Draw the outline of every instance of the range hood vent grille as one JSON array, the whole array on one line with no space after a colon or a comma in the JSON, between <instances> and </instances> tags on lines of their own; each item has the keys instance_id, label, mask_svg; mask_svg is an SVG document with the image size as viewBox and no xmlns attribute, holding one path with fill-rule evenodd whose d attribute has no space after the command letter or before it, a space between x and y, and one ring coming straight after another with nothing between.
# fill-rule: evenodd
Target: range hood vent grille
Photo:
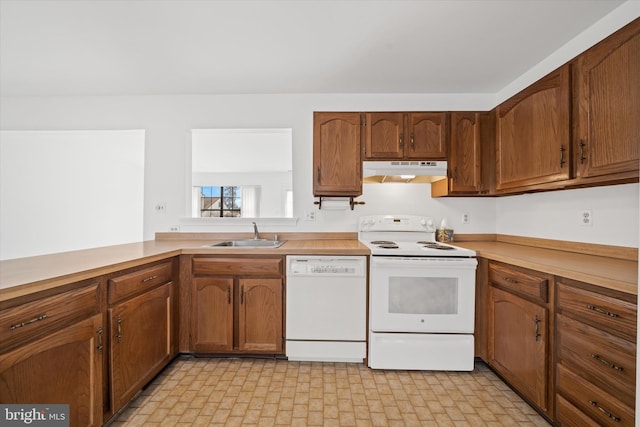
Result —
<instances>
[{"instance_id":1,"label":"range hood vent grille","mask_svg":"<svg viewBox=\"0 0 640 427\"><path fill-rule=\"evenodd\" d=\"M400 183L427 183L445 179L447 174L447 161L365 161L363 164L363 183L387 183L391 182Z\"/></svg>"}]
</instances>

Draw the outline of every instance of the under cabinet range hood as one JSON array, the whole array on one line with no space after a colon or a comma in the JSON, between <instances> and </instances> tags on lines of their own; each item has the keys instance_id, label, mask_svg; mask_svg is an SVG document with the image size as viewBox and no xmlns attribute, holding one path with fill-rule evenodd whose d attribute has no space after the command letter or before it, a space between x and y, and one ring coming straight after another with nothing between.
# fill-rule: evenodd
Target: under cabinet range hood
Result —
<instances>
[{"instance_id":1,"label":"under cabinet range hood","mask_svg":"<svg viewBox=\"0 0 640 427\"><path fill-rule=\"evenodd\" d=\"M447 175L447 161L416 161L409 160L405 161L363 161L363 183L385 183L389 182L400 183L428 183L445 179Z\"/></svg>"}]
</instances>

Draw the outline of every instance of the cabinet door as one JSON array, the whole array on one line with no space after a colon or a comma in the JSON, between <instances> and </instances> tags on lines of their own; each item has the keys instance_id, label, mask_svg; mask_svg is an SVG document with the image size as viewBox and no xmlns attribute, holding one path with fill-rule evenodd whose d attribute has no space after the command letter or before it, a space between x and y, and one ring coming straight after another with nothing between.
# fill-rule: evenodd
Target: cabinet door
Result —
<instances>
[{"instance_id":1,"label":"cabinet door","mask_svg":"<svg viewBox=\"0 0 640 427\"><path fill-rule=\"evenodd\" d=\"M358 196L362 194L361 119L361 113L314 112L313 167L313 186L314 196Z\"/></svg>"},{"instance_id":2,"label":"cabinet door","mask_svg":"<svg viewBox=\"0 0 640 427\"><path fill-rule=\"evenodd\" d=\"M547 410L547 309L517 296L490 286L489 335L489 359L492 366L499 372L515 387L541 409Z\"/></svg>"},{"instance_id":3,"label":"cabinet door","mask_svg":"<svg viewBox=\"0 0 640 427\"><path fill-rule=\"evenodd\" d=\"M497 107L496 164L496 189L501 190L564 180L570 178L570 164L569 113L570 109L569 84L569 66L565 65L542 79Z\"/></svg>"},{"instance_id":4,"label":"cabinet door","mask_svg":"<svg viewBox=\"0 0 640 427\"><path fill-rule=\"evenodd\" d=\"M574 74L577 103L574 117L576 125L574 141L576 145L575 157L578 177L588 177L623 172L634 172L637 178L640 146L640 20L634 23L600 43L580 56L577 61Z\"/></svg>"},{"instance_id":5,"label":"cabinet door","mask_svg":"<svg viewBox=\"0 0 640 427\"><path fill-rule=\"evenodd\" d=\"M111 359L111 394L114 413L127 402L149 381L171 361L171 324L172 320L171 309L171 282L155 289L120 303L109 309L109 316L111 335L110 355Z\"/></svg>"},{"instance_id":6,"label":"cabinet door","mask_svg":"<svg viewBox=\"0 0 640 427\"><path fill-rule=\"evenodd\" d=\"M366 113L365 150L365 159L372 160L385 160L402 159L404 156L404 116L402 112L382 113Z\"/></svg>"},{"instance_id":7,"label":"cabinet door","mask_svg":"<svg viewBox=\"0 0 640 427\"><path fill-rule=\"evenodd\" d=\"M238 346L240 350L273 353L281 353L283 337L282 318L282 279L239 279L240 290L239 295L240 300L239 305L238 335L239 339Z\"/></svg>"},{"instance_id":8,"label":"cabinet door","mask_svg":"<svg viewBox=\"0 0 640 427\"><path fill-rule=\"evenodd\" d=\"M423 113L408 113L407 118L407 131L408 145L405 150L407 158L412 159L432 160L439 159L447 159L448 115L444 112L425 112Z\"/></svg>"},{"instance_id":9,"label":"cabinet door","mask_svg":"<svg viewBox=\"0 0 640 427\"><path fill-rule=\"evenodd\" d=\"M192 291L191 310L191 349L196 352L205 352L228 351L233 349L233 307L234 301L233 278L227 277L198 277L193 280L194 286Z\"/></svg>"},{"instance_id":10,"label":"cabinet door","mask_svg":"<svg viewBox=\"0 0 640 427\"><path fill-rule=\"evenodd\" d=\"M49 335L0 355L0 403L5 404L70 404L70 426L101 426L103 408L102 399L102 315L98 315L75 323Z\"/></svg>"},{"instance_id":11,"label":"cabinet door","mask_svg":"<svg viewBox=\"0 0 640 427\"><path fill-rule=\"evenodd\" d=\"M476 193L480 191L481 187L481 157L480 134L480 122L478 113L468 112L453 112L451 115L451 133L449 162L450 180L450 189L452 193Z\"/></svg>"}]
</instances>

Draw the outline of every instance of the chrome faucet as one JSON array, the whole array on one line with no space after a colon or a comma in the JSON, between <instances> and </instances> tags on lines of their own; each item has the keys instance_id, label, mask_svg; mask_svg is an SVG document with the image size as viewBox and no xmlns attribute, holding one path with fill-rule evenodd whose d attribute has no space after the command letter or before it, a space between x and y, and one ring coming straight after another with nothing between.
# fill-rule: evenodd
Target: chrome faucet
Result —
<instances>
[{"instance_id":1,"label":"chrome faucet","mask_svg":"<svg viewBox=\"0 0 640 427\"><path fill-rule=\"evenodd\" d=\"M252 222L254 230L254 240L259 240L259 235L258 228L256 222Z\"/></svg>"}]
</instances>

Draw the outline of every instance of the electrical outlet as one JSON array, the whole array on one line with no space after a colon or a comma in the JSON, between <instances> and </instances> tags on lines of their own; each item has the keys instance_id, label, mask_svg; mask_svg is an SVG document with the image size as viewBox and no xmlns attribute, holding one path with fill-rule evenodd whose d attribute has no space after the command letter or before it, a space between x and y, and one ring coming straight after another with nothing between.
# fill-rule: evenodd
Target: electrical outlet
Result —
<instances>
[{"instance_id":1,"label":"electrical outlet","mask_svg":"<svg viewBox=\"0 0 640 427\"><path fill-rule=\"evenodd\" d=\"M169 228L169 231L173 232L177 232L181 230L180 229L179 226L175 225Z\"/></svg>"},{"instance_id":2,"label":"electrical outlet","mask_svg":"<svg viewBox=\"0 0 640 427\"><path fill-rule=\"evenodd\" d=\"M580 224L583 226L592 226L593 224L593 215L592 210L588 209L586 210L582 210L580 214Z\"/></svg>"},{"instance_id":3,"label":"electrical outlet","mask_svg":"<svg viewBox=\"0 0 640 427\"><path fill-rule=\"evenodd\" d=\"M469 213L463 213L462 216L462 223L464 224L468 224L470 221L470 217Z\"/></svg>"},{"instance_id":4,"label":"electrical outlet","mask_svg":"<svg viewBox=\"0 0 640 427\"><path fill-rule=\"evenodd\" d=\"M316 219L316 212L314 211L305 211L304 220L307 221L315 221Z\"/></svg>"},{"instance_id":5,"label":"electrical outlet","mask_svg":"<svg viewBox=\"0 0 640 427\"><path fill-rule=\"evenodd\" d=\"M159 202L155 205L154 209L157 214L166 214L167 203L165 202Z\"/></svg>"}]
</instances>

